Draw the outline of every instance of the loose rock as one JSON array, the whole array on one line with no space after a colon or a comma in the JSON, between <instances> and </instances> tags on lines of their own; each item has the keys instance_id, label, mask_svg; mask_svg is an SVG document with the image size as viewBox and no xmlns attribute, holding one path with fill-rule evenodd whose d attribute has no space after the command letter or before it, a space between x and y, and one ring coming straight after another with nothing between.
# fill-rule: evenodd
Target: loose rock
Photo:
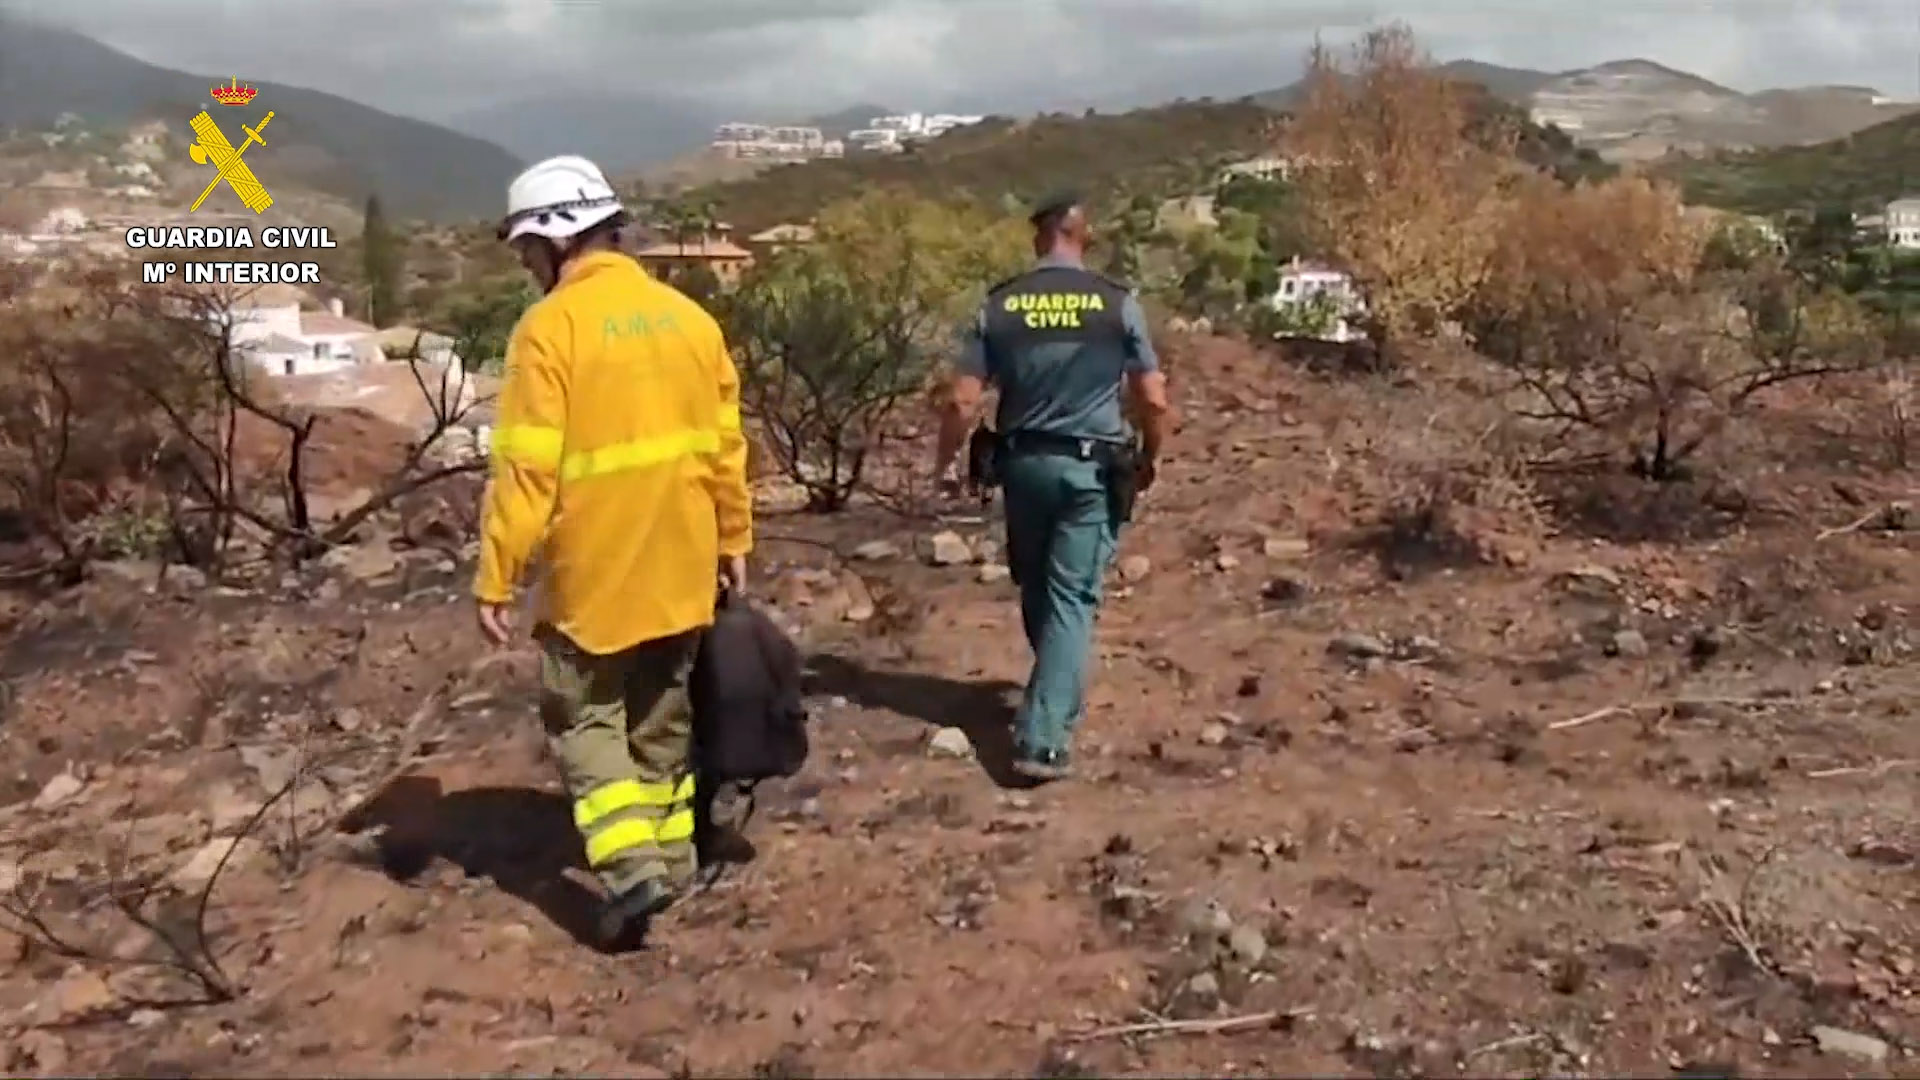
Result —
<instances>
[{"instance_id":1,"label":"loose rock","mask_svg":"<svg viewBox=\"0 0 1920 1080\"><path fill-rule=\"evenodd\" d=\"M1177 929L1186 938L1216 939L1233 928L1232 916L1216 901L1210 898L1195 898L1182 907L1177 917Z\"/></svg>"},{"instance_id":2,"label":"loose rock","mask_svg":"<svg viewBox=\"0 0 1920 1080\"><path fill-rule=\"evenodd\" d=\"M899 547L891 541L880 539L866 542L855 548L852 554L855 559L865 561L883 561L899 557L900 553Z\"/></svg>"},{"instance_id":3,"label":"loose rock","mask_svg":"<svg viewBox=\"0 0 1920 1080\"><path fill-rule=\"evenodd\" d=\"M1257 965L1266 955L1269 947L1265 936L1257 927L1242 925L1234 927L1228 934L1227 939L1228 950L1236 959L1249 966Z\"/></svg>"},{"instance_id":4,"label":"loose rock","mask_svg":"<svg viewBox=\"0 0 1920 1080\"><path fill-rule=\"evenodd\" d=\"M217 838L204 844L173 876L173 881L182 888L190 890L204 888L216 874L240 865L258 850L258 842L248 838Z\"/></svg>"},{"instance_id":5,"label":"loose rock","mask_svg":"<svg viewBox=\"0 0 1920 1080\"><path fill-rule=\"evenodd\" d=\"M993 584L1008 580L1011 576L1010 567L998 564L990 563L981 566L978 571L977 578L982 584Z\"/></svg>"},{"instance_id":6,"label":"loose rock","mask_svg":"<svg viewBox=\"0 0 1920 1080\"><path fill-rule=\"evenodd\" d=\"M83 781L70 772L63 772L50 779L36 796L32 804L35 809L46 810L55 808L69 801L80 793L85 786Z\"/></svg>"},{"instance_id":7,"label":"loose rock","mask_svg":"<svg viewBox=\"0 0 1920 1080\"><path fill-rule=\"evenodd\" d=\"M1352 659L1372 659L1390 656L1392 649L1387 643L1374 636L1360 633L1343 633L1332 640L1329 644L1329 652Z\"/></svg>"},{"instance_id":8,"label":"loose rock","mask_svg":"<svg viewBox=\"0 0 1920 1080\"><path fill-rule=\"evenodd\" d=\"M1288 560L1304 558L1310 553L1310 546L1307 541L1295 538L1271 538L1264 539L1262 547L1263 553L1267 558Z\"/></svg>"},{"instance_id":9,"label":"loose rock","mask_svg":"<svg viewBox=\"0 0 1920 1080\"><path fill-rule=\"evenodd\" d=\"M1610 655L1628 658L1643 658L1649 654L1649 643L1638 630L1624 629L1615 633L1609 641L1607 650Z\"/></svg>"},{"instance_id":10,"label":"loose rock","mask_svg":"<svg viewBox=\"0 0 1920 1080\"><path fill-rule=\"evenodd\" d=\"M1152 572L1152 562L1145 555L1130 555L1119 560L1117 567L1119 575L1124 582L1137 582L1143 580Z\"/></svg>"},{"instance_id":11,"label":"loose rock","mask_svg":"<svg viewBox=\"0 0 1920 1080\"><path fill-rule=\"evenodd\" d=\"M1867 1061L1883 1062L1888 1058L1890 1049L1887 1043L1878 1038L1842 1029L1822 1025L1813 1027L1810 1033L1820 1052Z\"/></svg>"},{"instance_id":12,"label":"loose rock","mask_svg":"<svg viewBox=\"0 0 1920 1080\"><path fill-rule=\"evenodd\" d=\"M972 561L972 551L964 539L953 531L945 531L926 538L922 545L922 556L929 564L937 566L950 566L963 565Z\"/></svg>"},{"instance_id":13,"label":"loose rock","mask_svg":"<svg viewBox=\"0 0 1920 1080\"><path fill-rule=\"evenodd\" d=\"M973 757L972 745L965 731L955 727L944 727L935 731L928 741L928 753L935 757L961 759Z\"/></svg>"}]
</instances>

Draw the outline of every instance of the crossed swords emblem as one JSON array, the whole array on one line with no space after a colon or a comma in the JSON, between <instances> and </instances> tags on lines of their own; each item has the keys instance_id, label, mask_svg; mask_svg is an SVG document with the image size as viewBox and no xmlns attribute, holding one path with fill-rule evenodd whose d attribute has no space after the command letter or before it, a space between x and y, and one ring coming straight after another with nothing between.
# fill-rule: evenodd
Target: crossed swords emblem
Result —
<instances>
[{"instance_id":1,"label":"crossed swords emblem","mask_svg":"<svg viewBox=\"0 0 1920 1080\"><path fill-rule=\"evenodd\" d=\"M273 199L241 157L247 148L256 142L265 146L265 140L261 134L275 115L270 110L256 127L241 126L248 138L236 149L206 111L202 110L190 123L198 139L189 149L190 158L197 164L214 164L218 173L193 203L189 212L196 211L221 182L225 181L246 206L258 215L273 204Z\"/></svg>"}]
</instances>

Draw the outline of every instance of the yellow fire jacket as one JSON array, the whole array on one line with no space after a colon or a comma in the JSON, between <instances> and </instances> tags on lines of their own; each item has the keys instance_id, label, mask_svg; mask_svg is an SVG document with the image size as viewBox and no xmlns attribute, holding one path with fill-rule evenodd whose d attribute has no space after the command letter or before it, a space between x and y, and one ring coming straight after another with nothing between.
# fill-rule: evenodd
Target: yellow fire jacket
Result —
<instances>
[{"instance_id":1,"label":"yellow fire jacket","mask_svg":"<svg viewBox=\"0 0 1920 1080\"><path fill-rule=\"evenodd\" d=\"M492 443L491 475L484 501L481 550L474 592L482 603L510 603L537 546L547 578L540 616L589 653L606 654L713 623L719 557L745 555L751 548L751 505L740 421L738 376L719 327L693 300L651 277L626 255L600 251L569 263L557 287L525 313L511 336Z\"/></svg>"}]
</instances>

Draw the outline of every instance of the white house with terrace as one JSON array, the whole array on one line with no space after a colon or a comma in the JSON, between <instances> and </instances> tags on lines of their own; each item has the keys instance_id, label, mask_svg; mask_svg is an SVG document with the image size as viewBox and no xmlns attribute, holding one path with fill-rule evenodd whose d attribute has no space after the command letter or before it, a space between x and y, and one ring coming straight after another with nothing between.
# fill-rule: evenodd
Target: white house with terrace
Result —
<instances>
[{"instance_id":1,"label":"white house with terrace","mask_svg":"<svg viewBox=\"0 0 1920 1080\"><path fill-rule=\"evenodd\" d=\"M233 345L264 373L283 376L326 374L361 365L383 363L388 359L378 340L377 328L344 315L344 304L336 298L320 310L305 309L306 293L290 286L265 285L236 294L226 306L226 317L231 318Z\"/></svg>"}]
</instances>

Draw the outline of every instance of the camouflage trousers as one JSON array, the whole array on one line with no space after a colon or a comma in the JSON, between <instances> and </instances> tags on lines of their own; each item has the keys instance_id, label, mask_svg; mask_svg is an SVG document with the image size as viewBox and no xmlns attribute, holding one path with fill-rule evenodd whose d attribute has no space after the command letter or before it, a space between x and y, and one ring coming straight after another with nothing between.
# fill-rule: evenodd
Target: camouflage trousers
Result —
<instances>
[{"instance_id":1,"label":"camouflage trousers","mask_svg":"<svg viewBox=\"0 0 1920 1080\"><path fill-rule=\"evenodd\" d=\"M700 635L691 633L645 642L616 654L598 655L585 652L557 630L544 625L535 631L542 650L541 718L571 800L574 820L585 844L587 862L611 894L621 894L652 878L682 883L695 873L693 778L691 767L692 713L686 684Z\"/></svg>"}]
</instances>

